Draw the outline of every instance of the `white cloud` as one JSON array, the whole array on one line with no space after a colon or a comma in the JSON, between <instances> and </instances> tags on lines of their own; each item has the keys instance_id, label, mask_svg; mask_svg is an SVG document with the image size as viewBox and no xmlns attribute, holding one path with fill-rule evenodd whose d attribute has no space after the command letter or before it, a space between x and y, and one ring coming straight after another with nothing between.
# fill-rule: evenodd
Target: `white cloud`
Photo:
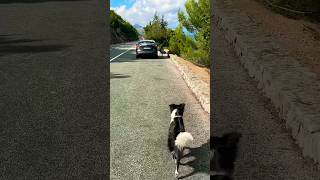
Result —
<instances>
[{"instance_id":1,"label":"white cloud","mask_svg":"<svg viewBox=\"0 0 320 180\"><path fill-rule=\"evenodd\" d=\"M177 14L179 9L185 11L184 5L185 1L186 0L135 0L132 6L128 7L124 5L117 7L111 7L112 11L113 10L123 18L132 24L138 24L144 26L151 20L152 20L154 13L156 12L160 15L164 15L165 20L168 22L169 27L175 27L178 23Z\"/></svg>"}]
</instances>

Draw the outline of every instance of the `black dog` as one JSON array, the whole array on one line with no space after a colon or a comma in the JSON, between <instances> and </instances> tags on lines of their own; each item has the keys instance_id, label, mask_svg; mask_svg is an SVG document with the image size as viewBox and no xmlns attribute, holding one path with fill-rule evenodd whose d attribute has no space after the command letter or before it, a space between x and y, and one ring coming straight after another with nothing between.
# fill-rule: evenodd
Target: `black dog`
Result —
<instances>
[{"instance_id":1,"label":"black dog","mask_svg":"<svg viewBox=\"0 0 320 180\"><path fill-rule=\"evenodd\" d=\"M210 137L210 147L212 155L211 154L210 161L210 179L213 180L231 180L232 175L234 170L234 163L236 159L237 155L238 144L241 137L241 134L234 132L233 133L229 133L225 134L221 137Z\"/></svg>"},{"instance_id":2,"label":"black dog","mask_svg":"<svg viewBox=\"0 0 320 180\"><path fill-rule=\"evenodd\" d=\"M183 155L183 151L185 147L188 147L193 140L193 138L191 134L185 131L183 119L182 117L183 115L185 104L175 105L177 104L170 104L171 119L170 123L168 139L168 148L172 155L172 157L175 161L176 164L175 177L178 177L179 173L178 172L180 161Z\"/></svg>"}]
</instances>

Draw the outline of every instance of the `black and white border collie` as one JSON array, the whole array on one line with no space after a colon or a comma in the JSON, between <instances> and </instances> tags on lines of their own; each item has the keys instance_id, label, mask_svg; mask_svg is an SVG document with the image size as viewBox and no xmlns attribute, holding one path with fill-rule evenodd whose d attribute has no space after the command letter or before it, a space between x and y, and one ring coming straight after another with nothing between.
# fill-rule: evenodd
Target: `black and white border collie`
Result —
<instances>
[{"instance_id":1,"label":"black and white border collie","mask_svg":"<svg viewBox=\"0 0 320 180\"><path fill-rule=\"evenodd\" d=\"M180 163L180 161L183 155L183 151L185 147L190 147L188 146L192 143L193 139L192 135L188 132L185 132L185 129L183 120L183 116L185 104L184 103L182 104L177 105L175 104L171 104L169 105L171 114L171 118L169 130L168 141L168 148L171 153L172 157L175 161L176 167L175 173L175 177L178 178L179 173L178 171Z\"/></svg>"},{"instance_id":2,"label":"black and white border collie","mask_svg":"<svg viewBox=\"0 0 320 180\"><path fill-rule=\"evenodd\" d=\"M241 134L236 132L231 132L233 133L227 133L220 137L212 136L210 138L210 148L211 152L210 163L210 179L213 180L232 180L232 176L234 169L234 163L236 159L237 156L238 144L241 137Z\"/></svg>"}]
</instances>

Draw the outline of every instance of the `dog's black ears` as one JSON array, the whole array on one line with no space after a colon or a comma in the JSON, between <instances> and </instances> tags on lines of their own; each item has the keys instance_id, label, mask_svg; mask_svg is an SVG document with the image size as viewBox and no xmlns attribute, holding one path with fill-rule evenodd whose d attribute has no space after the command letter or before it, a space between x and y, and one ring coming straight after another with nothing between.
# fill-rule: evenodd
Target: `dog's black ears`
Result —
<instances>
[{"instance_id":1,"label":"dog's black ears","mask_svg":"<svg viewBox=\"0 0 320 180\"><path fill-rule=\"evenodd\" d=\"M171 104L169 105L171 113L175 108L177 106L175 104Z\"/></svg>"},{"instance_id":2,"label":"dog's black ears","mask_svg":"<svg viewBox=\"0 0 320 180\"><path fill-rule=\"evenodd\" d=\"M185 103L183 103L178 105L174 104L171 104L169 105L170 109L171 112L178 107L179 109L179 106L182 110L183 112L185 105Z\"/></svg>"},{"instance_id":3,"label":"dog's black ears","mask_svg":"<svg viewBox=\"0 0 320 180\"><path fill-rule=\"evenodd\" d=\"M185 107L185 103L183 103L179 105L183 113Z\"/></svg>"}]
</instances>

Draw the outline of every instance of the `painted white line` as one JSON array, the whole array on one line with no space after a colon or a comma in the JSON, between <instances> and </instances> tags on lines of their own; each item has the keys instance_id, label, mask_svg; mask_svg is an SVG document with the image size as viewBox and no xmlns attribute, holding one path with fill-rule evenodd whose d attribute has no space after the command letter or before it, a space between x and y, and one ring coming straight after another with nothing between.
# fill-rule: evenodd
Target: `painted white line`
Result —
<instances>
[{"instance_id":1,"label":"painted white line","mask_svg":"<svg viewBox=\"0 0 320 180\"><path fill-rule=\"evenodd\" d=\"M122 55L131 50L133 49L129 49L125 51L115 57L110 60L110 62L111 62Z\"/></svg>"}]
</instances>

